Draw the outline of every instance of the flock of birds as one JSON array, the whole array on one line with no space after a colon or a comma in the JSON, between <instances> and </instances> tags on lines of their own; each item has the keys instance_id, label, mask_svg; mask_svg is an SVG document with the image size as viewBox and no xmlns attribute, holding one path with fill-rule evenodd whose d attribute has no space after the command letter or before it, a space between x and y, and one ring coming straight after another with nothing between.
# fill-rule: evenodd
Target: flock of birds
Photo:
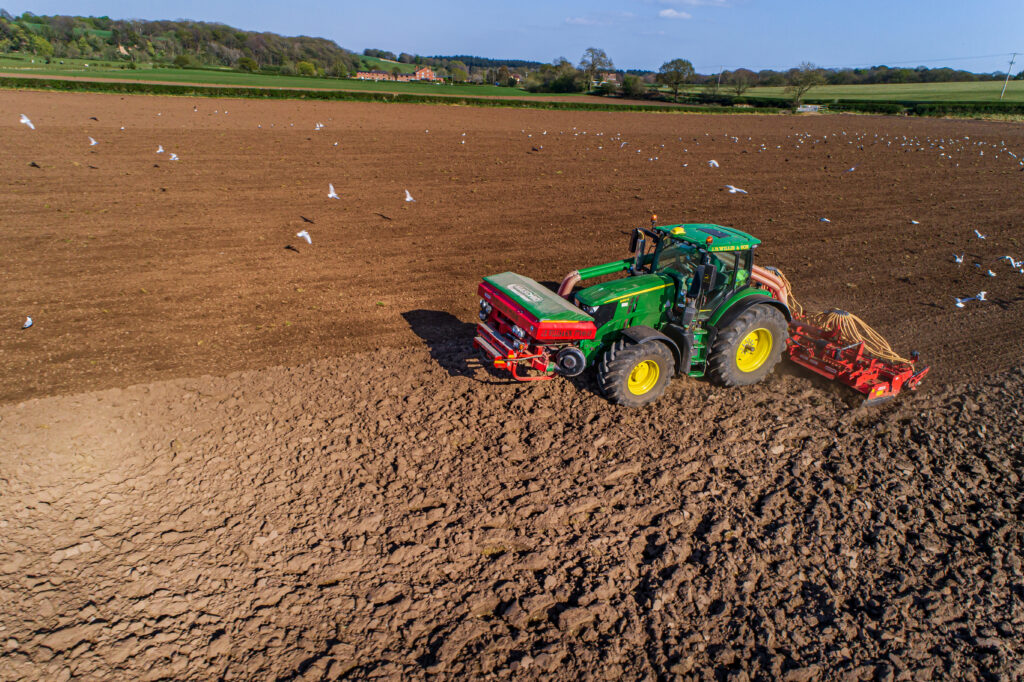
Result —
<instances>
[{"instance_id":1,"label":"flock of birds","mask_svg":"<svg viewBox=\"0 0 1024 682\"><path fill-rule=\"evenodd\" d=\"M956 307L961 309L965 307L967 303L976 302L982 302L986 301L986 291L983 290L974 296L968 297L954 297ZM1024 275L1024 258L1018 260L1011 256L1007 255L997 259L1000 261L1007 261L1012 269L1022 275ZM963 265L966 254L953 254L953 262L959 266ZM975 237L980 240L985 240L989 237L978 230L974 229ZM998 275L990 268L986 268L985 276L994 278ZM980 270L984 266L979 262L975 262L974 267Z\"/></svg>"},{"instance_id":2,"label":"flock of birds","mask_svg":"<svg viewBox=\"0 0 1024 682\"><path fill-rule=\"evenodd\" d=\"M1019 155L1007 147L1005 141L996 143L972 139L968 136L939 138L865 133L849 134L844 130L817 136L806 132L787 135L783 142L774 146L764 143L757 143L749 136L743 141L739 136L725 135L724 139L738 146L743 152L768 153L775 151L813 149L830 145L829 149L852 147L857 152L872 146L882 146L895 151L936 154L938 159L947 161L958 167L969 155L984 159L986 150L990 153L986 160L1006 159L1024 171L1024 153ZM600 151L610 141L612 150L626 150L630 143L619 133L606 137L603 132L591 133L573 126L572 130L558 132L558 137L582 139ZM686 143L681 136L676 139L683 154L689 154L691 146L698 147L704 142L721 141L710 133L704 133L704 140L695 137ZM982 291L972 297L954 297L956 308L964 308L968 303L986 301L986 292ZM648 162L660 162L665 151L673 151L665 144L656 145L648 158ZM1018 260L1011 256L1003 256L1014 270L1024 275L1024 258ZM726 183L722 188L730 195L750 195L749 190ZM169 161L179 161L178 154L166 151L162 145L158 145L156 154L167 153ZM313 238L306 229L295 234L311 246ZM32 130L37 128L27 115L21 113L20 122ZM329 183L327 197L336 200L341 199L333 184ZM709 169L722 169L718 159L707 159L706 164ZM317 121L312 129L318 132L326 129L325 123ZM954 263L963 265L965 254L954 255ZM463 131L458 139L460 145L466 145L467 135ZM843 172L850 173L856 172L860 164L854 164ZM415 202L410 192L405 189L405 202ZM30 328L34 323L29 316L22 327ZM989 277L997 277L990 267L984 274ZM89 147L100 143L89 135ZM532 146L532 152L543 151L543 145ZM983 240L988 237L975 230L976 238ZM819 222L832 223L828 217L820 217ZM522 133L532 139L534 134L523 129ZM538 132L538 137L548 136L548 130ZM642 155L645 150L637 147L636 153ZM683 162L680 167L689 168L689 163ZM911 219L910 224L919 225L919 221ZM975 267L982 269L981 263L975 263ZM584 151L591 151L591 146L587 146Z\"/></svg>"}]
</instances>

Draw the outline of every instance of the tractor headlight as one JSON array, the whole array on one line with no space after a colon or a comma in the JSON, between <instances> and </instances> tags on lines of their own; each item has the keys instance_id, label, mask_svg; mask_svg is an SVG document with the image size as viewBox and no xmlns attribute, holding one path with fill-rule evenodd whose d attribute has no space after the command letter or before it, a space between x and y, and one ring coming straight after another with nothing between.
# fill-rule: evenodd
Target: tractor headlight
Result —
<instances>
[{"instance_id":1,"label":"tractor headlight","mask_svg":"<svg viewBox=\"0 0 1024 682\"><path fill-rule=\"evenodd\" d=\"M519 339L522 340L525 336L525 331L517 325L514 325L511 330L511 333Z\"/></svg>"},{"instance_id":2,"label":"tractor headlight","mask_svg":"<svg viewBox=\"0 0 1024 682\"><path fill-rule=\"evenodd\" d=\"M484 314L490 314L492 307L486 300L480 299L480 306Z\"/></svg>"},{"instance_id":3,"label":"tractor headlight","mask_svg":"<svg viewBox=\"0 0 1024 682\"><path fill-rule=\"evenodd\" d=\"M486 322L488 317L487 313L485 311L481 310L479 314L479 318L483 321Z\"/></svg>"},{"instance_id":4,"label":"tractor headlight","mask_svg":"<svg viewBox=\"0 0 1024 682\"><path fill-rule=\"evenodd\" d=\"M594 315L598 311L598 307L588 306L584 306L583 309L586 313L590 315Z\"/></svg>"}]
</instances>

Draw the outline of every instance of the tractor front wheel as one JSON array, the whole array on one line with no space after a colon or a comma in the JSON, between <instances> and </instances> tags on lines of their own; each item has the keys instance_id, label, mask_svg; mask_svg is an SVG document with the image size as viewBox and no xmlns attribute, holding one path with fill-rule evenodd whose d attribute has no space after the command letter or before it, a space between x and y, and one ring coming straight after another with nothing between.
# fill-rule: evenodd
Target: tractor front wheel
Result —
<instances>
[{"instance_id":1,"label":"tractor front wheel","mask_svg":"<svg viewBox=\"0 0 1024 682\"><path fill-rule=\"evenodd\" d=\"M754 384L760 381L771 372L781 359L788 334L787 320L776 307L765 305L755 305L744 312L724 328L720 329L710 352L708 362L708 376L716 384L729 387Z\"/></svg>"},{"instance_id":2,"label":"tractor front wheel","mask_svg":"<svg viewBox=\"0 0 1024 682\"><path fill-rule=\"evenodd\" d=\"M663 395L675 371L675 362L671 351L662 342L650 342L639 344L632 344L620 338L605 352L597 368L597 380L602 393L613 403L631 407L638 407L652 403Z\"/></svg>"}]
</instances>

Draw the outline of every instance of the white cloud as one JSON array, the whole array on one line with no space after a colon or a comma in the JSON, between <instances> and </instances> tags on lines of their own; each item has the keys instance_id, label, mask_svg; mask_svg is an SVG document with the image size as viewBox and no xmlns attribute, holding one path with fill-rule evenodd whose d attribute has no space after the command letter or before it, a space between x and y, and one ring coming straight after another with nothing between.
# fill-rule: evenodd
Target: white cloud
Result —
<instances>
[{"instance_id":1,"label":"white cloud","mask_svg":"<svg viewBox=\"0 0 1024 682\"><path fill-rule=\"evenodd\" d=\"M663 18L672 19L691 19L692 15L686 12L668 8L660 11L659 16Z\"/></svg>"}]
</instances>

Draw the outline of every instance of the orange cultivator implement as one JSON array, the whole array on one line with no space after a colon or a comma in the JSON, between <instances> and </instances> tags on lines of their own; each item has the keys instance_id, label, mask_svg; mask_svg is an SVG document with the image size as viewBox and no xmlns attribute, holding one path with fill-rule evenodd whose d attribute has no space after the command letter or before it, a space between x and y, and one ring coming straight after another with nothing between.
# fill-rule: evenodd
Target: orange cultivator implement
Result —
<instances>
[{"instance_id":1,"label":"orange cultivator implement","mask_svg":"<svg viewBox=\"0 0 1024 682\"><path fill-rule=\"evenodd\" d=\"M917 368L918 354L915 350L908 359L897 355L882 337L857 317L845 311L833 310L826 313L806 313L793 296L789 283L778 269L754 267L753 279L770 291L774 297L787 303L792 313L787 342L787 354L791 361L829 379L838 381L867 396L864 405L871 405L891 399L902 390L915 390L931 367Z\"/></svg>"}]
</instances>

